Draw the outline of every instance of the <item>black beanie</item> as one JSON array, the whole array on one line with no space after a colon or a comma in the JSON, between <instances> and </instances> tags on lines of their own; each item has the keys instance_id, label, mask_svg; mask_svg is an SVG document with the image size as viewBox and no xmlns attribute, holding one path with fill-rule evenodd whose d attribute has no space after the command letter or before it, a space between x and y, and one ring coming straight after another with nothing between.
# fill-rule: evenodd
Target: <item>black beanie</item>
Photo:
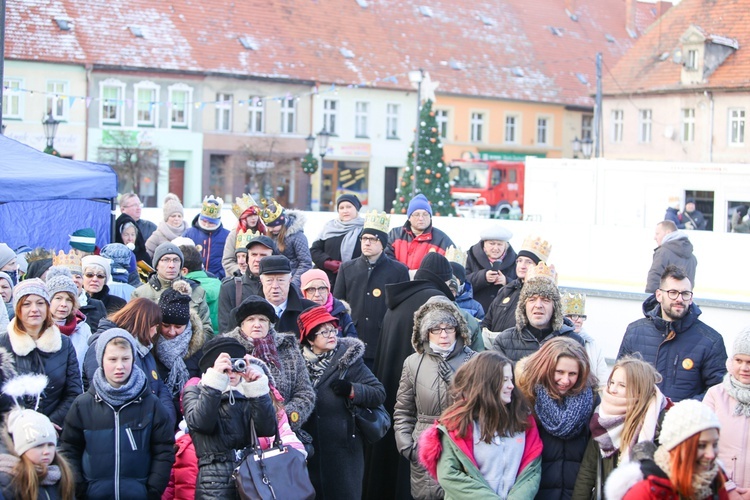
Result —
<instances>
[{"instance_id":1,"label":"black beanie","mask_svg":"<svg viewBox=\"0 0 750 500\"><path fill-rule=\"evenodd\" d=\"M384 248L388 245L388 234L382 231L376 229L370 228L364 228L361 234L368 234L377 237L380 241Z\"/></svg>"},{"instance_id":2,"label":"black beanie","mask_svg":"<svg viewBox=\"0 0 750 500\"><path fill-rule=\"evenodd\" d=\"M465 269L462 265L456 262L450 262L451 267L454 275L458 280L460 284L466 283L466 278Z\"/></svg>"},{"instance_id":3,"label":"black beanie","mask_svg":"<svg viewBox=\"0 0 750 500\"><path fill-rule=\"evenodd\" d=\"M353 194L344 194L339 196L336 202L337 210L340 202L346 201L352 204L358 212L362 206L361 202L357 196Z\"/></svg>"},{"instance_id":4,"label":"black beanie","mask_svg":"<svg viewBox=\"0 0 750 500\"><path fill-rule=\"evenodd\" d=\"M171 288L167 288L162 294L159 300L159 304L162 314L162 323L174 325L187 325L190 319L190 304L191 296L183 294Z\"/></svg>"},{"instance_id":5,"label":"black beanie","mask_svg":"<svg viewBox=\"0 0 750 500\"><path fill-rule=\"evenodd\" d=\"M520 250L517 255L519 257L526 257L530 259L535 263L533 264L539 264L540 260L539 256L527 250Z\"/></svg>"},{"instance_id":6,"label":"black beanie","mask_svg":"<svg viewBox=\"0 0 750 500\"><path fill-rule=\"evenodd\" d=\"M227 353L232 358L242 358L246 354L246 350L240 342L234 338L230 337L214 337L205 343L202 349L203 354L199 361L199 368L201 373L205 373L207 369L212 367L221 353Z\"/></svg>"},{"instance_id":7,"label":"black beanie","mask_svg":"<svg viewBox=\"0 0 750 500\"><path fill-rule=\"evenodd\" d=\"M436 252L429 252L423 259L419 267L419 270L429 271L436 275L440 279L445 282L449 280L453 277L453 270L448 260L442 255Z\"/></svg>"}]
</instances>

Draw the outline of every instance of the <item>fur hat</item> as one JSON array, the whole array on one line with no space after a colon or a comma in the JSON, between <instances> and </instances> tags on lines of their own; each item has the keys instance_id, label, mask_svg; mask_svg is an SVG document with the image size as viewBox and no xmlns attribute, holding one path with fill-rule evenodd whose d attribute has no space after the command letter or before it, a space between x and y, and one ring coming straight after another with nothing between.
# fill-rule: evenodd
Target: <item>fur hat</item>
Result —
<instances>
[{"instance_id":1,"label":"fur hat","mask_svg":"<svg viewBox=\"0 0 750 500\"><path fill-rule=\"evenodd\" d=\"M427 330L442 322L456 325L456 339L461 338L465 346L469 346L470 342L468 325L466 320L454 302L443 295L430 297L414 314L414 325L412 333L412 345L417 353L424 353L424 343L429 341L429 335Z\"/></svg>"},{"instance_id":2,"label":"fur hat","mask_svg":"<svg viewBox=\"0 0 750 500\"><path fill-rule=\"evenodd\" d=\"M29 450L37 446L49 443L57 446L57 435L56 430L47 416L31 409L23 409L17 408L8 413L7 423L8 431L12 438L15 451L19 457Z\"/></svg>"},{"instance_id":3,"label":"fur hat","mask_svg":"<svg viewBox=\"0 0 750 500\"><path fill-rule=\"evenodd\" d=\"M351 194L347 193L342 195L337 198L336 204L337 210L340 203L345 201L351 203L356 209L358 211L361 209L362 205L361 201L359 199L355 194Z\"/></svg>"},{"instance_id":4,"label":"fur hat","mask_svg":"<svg viewBox=\"0 0 750 500\"><path fill-rule=\"evenodd\" d=\"M191 298L189 294L184 294L173 286L179 283L186 283L181 280L174 282L172 288L166 289L159 298L159 305L162 315L162 323L176 325L187 325L190 320L190 304Z\"/></svg>"},{"instance_id":5,"label":"fur hat","mask_svg":"<svg viewBox=\"0 0 750 500\"><path fill-rule=\"evenodd\" d=\"M73 248L80 250L84 252L93 253L96 248L96 234L93 228L84 228L76 231L70 236L69 245Z\"/></svg>"},{"instance_id":6,"label":"fur hat","mask_svg":"<svg viewBox=\"0 0 750 500\"><path fill-rule=\"evenodd\" d=\"M4 243L0 243L0 269L9 263L11 260L16 259L16 254L8 245Z\"/></svg>"},{"instance_id":7,"label":"fur hat","mask_svg":"<svg viewBox=\"0 0 750 500\"><path fill-rule=\"evenodd\" d=\"M30 295L36 295L41 297L46 301L49 306L50 302L50 297L49 292L44 281L38 278L31 278L19 282L14 289L13 304L14 309L23 296Z\"/></svg>"},{"instance_id":8,"label":"fur hat","mask_svg":"<svg viewBox=\"0 0 750 500\"><path fill-rule=\"evenodd\" d=\"M299 339L301 343L316 327L326 323L332 323L338 327L338 319L331 315L323 305L310 307L301 312L298 317L297 322L300 334Z\"/></svg>"},{"instance_id":9,"label":"fur hat","mask_svg":"<svg viewBox=\"0 0 750 500\"><path fill-rule=\"evenodd\" d=\"M318 280L323 280L330 291L331 287L329 279L327 274L323 270L317 269L310 269L301 275L300 279L301 283L300 290L304 291L307 286L311 281Z\"/></svg>"},{"instance_id":10,"label":"fur hat","mask_svg":"<svg viewBox=\"0 0 750 500\"><path fill-rule=\"evenodd\" d=\"M182 268L184 263L184 257L182 252L178 246L171 242L164 242L155 249L152 261L155 269L159 262L166 254L174 254L178 256L180 260L180 268Z\"/></svg>"},{"instance_id":11,"label":"fur hat","mask_svg":"<svg viewBox=\"0 0 750 500\"><path fill-rule=\"evenodd\" d=\"M242 303L231 311L231 314L235 319L237 326L241 325L242 321L249 316L256 314L265 315L273 325L278 319L274 307L265 299L256 295L250 295L242 301Z\"/></svg>"},{"instance_id":12,"label":"fur hat","mask_svg":"<svg viewBox=\"0 0 750 500\"><path fill-rule=\"evenodd\" d=\"M561 296L558 288L550 278L545 276L536 276L525 281L521 290L516 311L516 326L519 331L523 330L529 323L526 313L526 302L533 296L537 295L545 297L549 299L553 302L553 314L551 320L551 325L554 331L559 331L563 324L563 317L561 301Z\"/></svg>"},{"instance_id":13,"label":"fur hat","mask_svg":"<svg viewBox=\"0 0 750 500\"><path fill-rule=\"evenodd\" d=\"M122 338L128 341L131 347L133 356L136 356L137 350L135 340L131 334L122 328L112 328L102 332L96 341L95 351L97 364L100 368L102 366L103 358L107 344L115 338Z\"/></svg>"},{"instance_id":14,"label":"fur hat","mask_svg":"<svg viewBox=\"0 0 750 500\"><path fill-rule=\"evenodd\" d=\"M164 199L163 212L164 221L166 222L172 214L178 213L184 216L184 209L177 195L172 193L168 193Z\"/></svg>"},{"instance_id":15,"label":"fur hat","mask_svg":"<svg viewBox=\"0 0 750 500\"><path fill-rule=\"evenodd\" d=\"M407 217L411 217L412 213L417 210L424 210L428 212L431 216L433 215L431 207L429 201L424 194L420 193L413 198L409 203L407 210Z\"/></svg>"},{"instance_id":16,"label":"fur hat","mask_svg":"<svg viewBox=\"0 0 750 500\"><path fill-rule=\"evenodd\" d=\"M85 272L86 268L92 266L96 266L102 268L106 275L106 279L105 283L111 282L111 267L112 263L110 259L107 258L100 255L90 255L81 258L82 268Z\"/></svg>"},{"instance_id":17,"label":"fur hat","mask_svg":"<svg viewBox=\"0 0 750 500\"><path fill-rule=\"evenodd\" d=\"M513 235L511 231L498 224L494 224L483 228L479 234L481 241L502 241L509 242Z\"/></svg>"},{"instance_id":18,"label":"fur hat","mask_svg":"<svg viewBox=\"0 0 750 500\"><path fill-rule=\"evenodd\" d=\"M687 399L674 404L666 413L664 417L659 437L660 447L671 450L690 437L707 429L721 429L721 424L715 413L706 405L697 400Z\"/></svg>"}]
</instances>

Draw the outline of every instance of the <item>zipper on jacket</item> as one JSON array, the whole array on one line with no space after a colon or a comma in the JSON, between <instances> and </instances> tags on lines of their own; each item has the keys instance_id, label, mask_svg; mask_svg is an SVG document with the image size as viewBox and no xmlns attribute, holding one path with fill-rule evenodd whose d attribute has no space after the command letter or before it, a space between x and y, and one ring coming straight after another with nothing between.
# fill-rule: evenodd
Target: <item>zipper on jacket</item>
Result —
<instances>
[{"instance_id":1,"label":"zipper on jacket","mask_svg":"<svg viewBox=\"0 0 750 500\"><path fill-rule=\"evenodd\" d=\"M114 417L115 443L115 468L114 472L115 494L115 500L119 500L120 496L119 486L120 472L120 447L119 414L126 407L136 402L140 402L141 398L139 395L139 397L126 403L119 408L119 410L115 410L114 407L107 402L100 398L99 399L113 411Z\"/></svg>"}]
</instances>

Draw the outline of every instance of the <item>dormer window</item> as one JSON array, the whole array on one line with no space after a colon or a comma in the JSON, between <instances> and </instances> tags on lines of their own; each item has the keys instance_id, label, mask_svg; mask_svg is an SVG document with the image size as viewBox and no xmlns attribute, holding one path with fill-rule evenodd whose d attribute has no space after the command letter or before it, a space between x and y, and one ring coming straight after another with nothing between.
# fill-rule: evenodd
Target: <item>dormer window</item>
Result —
<instances>
[{"instance_id":1,"label":"dormer window","mask_svg":"<svg viewBox=\"0 0 750 500\"><path fill-rule=\"evenodd\" d=\"M698 50L687 50L687 56L685 62L685 69L691 71L696 71L698 68Z\"/></svg>"}]
</instances>

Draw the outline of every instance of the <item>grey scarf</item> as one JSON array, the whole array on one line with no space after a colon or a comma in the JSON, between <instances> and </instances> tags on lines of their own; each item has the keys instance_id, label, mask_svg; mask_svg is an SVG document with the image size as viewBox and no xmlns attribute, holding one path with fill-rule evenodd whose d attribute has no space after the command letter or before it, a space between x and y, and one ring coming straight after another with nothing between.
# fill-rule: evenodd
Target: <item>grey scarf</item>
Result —
<instances>
[{"instance_id":1,"label":"grey scarf","mask_svg":"<svg viewBox=\"0 0 750 500\"><path fill-rule=\"evenodd\" d=\"M98 396L107 403L114 407L119 407L137 397L143 389L145 384L147 383L145 375L141 368L134 364L132 368L131 375L126 383L120 387L116 388L109 384L104 375L102 367L99 367L95 372L92 383Z\"/></svg>"},{"instance_id":2,"label":"grey scarf","mask_svg":"<svg viewBox=\"0 0 750 500\"><path fill-rule=\"evenodd\" d=\"M750 385L744 384L740 382L729 373L727 373L724 378L723 384L728 394L738 402L734 409L734 415L748 417L750 417Z\"/></svg>"},{"instance_id":3,"label":"grey scarf","mask_svg":"<svg viewBox=\"0 0 750 500\"><path fill-rule=\"evenodd\" d=\"M358 237L364 224L364 219L358 216L357 218L344 222L337 218L327 223L321 232L319 239L324 240L344 235L340 248L341 254L341 261L344 262L351 260L358 241Z\"/></svg>"},{"instance_id":4,"label":"grey scarf","mask_svg":"<svg viewBox=\"0 0 750 500\"><path fill-rule=\"evenodd\" d=\"M333 356L337 349L336 348L321 354L314 353L308 345L304 345L302 351L313 386L315 387L326 370L329 366Z\"/></svg>"},{"instance_id":5,"label":"grey scarf","mask_svg":"<svg viewBox=\"0 0 750 500\"><path fill-rule=\"evenodd\" d=\"M188 370L185 364L184 359L188 352L190 342L192 338L192 326L189 322L183 333L172 339L166 339L162 336L156 345L156 355L161 362L170 370L165 382L165 384L173 396L177 396L190 378Z\"/></svg>"}]
</instances>

